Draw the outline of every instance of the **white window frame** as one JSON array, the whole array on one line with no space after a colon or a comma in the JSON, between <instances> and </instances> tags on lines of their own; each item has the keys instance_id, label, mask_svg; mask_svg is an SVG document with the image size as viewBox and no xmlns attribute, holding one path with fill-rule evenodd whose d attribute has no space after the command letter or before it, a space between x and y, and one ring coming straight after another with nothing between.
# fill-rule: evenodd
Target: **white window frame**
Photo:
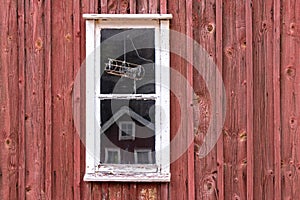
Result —
<instances>
[{"instance_id":1,"label":"white window frame","mask_svg":"<svg viewBox=\"0 0 300 200\"><path fill-rule=\"evenodd\" d=\"M115 164L119 164L121 161L121 159L120 148L105 148L105 162L109 161L108 160L108 153L111 152L117 152L118 156L118 163Z\"/></svg>"},{"instance_id":2,"label":"white window frame","mask_svg":"<svg viewBox=\"0 0 300 200\"><path fill-rule=\"evenodd\" d=\"M135 123L131 121L121 121L118 123L119 129L119 138L120 142L122 140L134 140L135 138ZM130 125L128 124L132 125L132 134L128 136L122 136L122 132L124 131L122 128L123 125Z\"/></svg>"},{"instance_id":3,"label":"white window frame","mask_svg":"<svg viewBox=\"0 0 300 200\"><path fill-rule=\"evenodd\" d=\"M143 153L147 152L148 154L148 160L150 164L153 163L152 158L151 152L152 153L151 149L143 148L139 148L141 149L135 149L134 152L135 164L139 164L138 161L138 153Z\"/></svg>"},{"instance_id":4,"label":"white window frame","mask_svg":"<svg viewBox=\"0 0 300 200\"><path fill-rule=\"evenodd\" d=\"M108 181L131 182L170 182L170 90L170 63L169 42L170 40L169 21L173 16L170 14L84 14L83 16L86 20L86 170L84 178L85 181ZM132 98L144 100L155 100L156 104L155 117L155 164L137 165L139 164L115 164L100 164L100 128L98 124L100 124L100 100L113 98L122 99L127 99L126 95L110 94L105 95L100 93L100 55L100 50L101 28L155 28L155 88L156 94L144 94L132 95Z\"/></svg>"}]
</instances>

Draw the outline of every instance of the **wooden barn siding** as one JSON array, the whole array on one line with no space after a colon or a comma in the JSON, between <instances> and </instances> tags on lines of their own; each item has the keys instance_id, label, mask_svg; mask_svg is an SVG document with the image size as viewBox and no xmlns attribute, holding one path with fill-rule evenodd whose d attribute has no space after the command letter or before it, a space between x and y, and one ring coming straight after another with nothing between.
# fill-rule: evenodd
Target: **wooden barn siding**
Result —
<instances>
[{"instance_id":1,"label":"wooden barn siding","mask_svg":"<svg viewBox=\"0 0 300 200\"><path fill-rule=\"evenodd\" d=\"M199 0L178 1L168 0L127 0L71 1L8 0L1 3L0 24L0 81L0 199L194 199L300 199L300 134L299 130L300 112L299 104L300 100L300 0L281 1L277 0L259 0L255 1ZM85 26L82 13L172 13L174 18L171 22L172 29L188 35L201 44L216 62L223 76L227 97L226 118L222 136L216 147L206 158L200 159L196 155L208 126L211 113L210 97L203 80L187 62L175 55L171 56L171 67L183 74L194 87L196 95L193 101L198 102L200 107L194 109L194 120L200 120L195 132L195 156L193 146L171 166L172 179L170 184L100 183L86 183L82 181L85 167L85 149L74 126L74 122L82 119L73 119L72 110L72 103L80 100L80 93L71 98L74 79L85 57ZM185 129L188 134L178 145L185 145L192 133L191 115L183 115L176 103L179 99L190 112L191 98L184 98L192 92L176 85L175 90L179 92L178 100L172 95L172 122L179 121L181 116L187 119ZM188 47L182 47L182 52L194 56L194 62L199 62L197 53ZM172 123L171 135L173 138L177 128L176 123ZM176 44L172 43L170 48L176 48ZM172 78L172 84L176 83L176 79ZM85 126L78 129L85 130Z\"/></svg>"}]
</instances>

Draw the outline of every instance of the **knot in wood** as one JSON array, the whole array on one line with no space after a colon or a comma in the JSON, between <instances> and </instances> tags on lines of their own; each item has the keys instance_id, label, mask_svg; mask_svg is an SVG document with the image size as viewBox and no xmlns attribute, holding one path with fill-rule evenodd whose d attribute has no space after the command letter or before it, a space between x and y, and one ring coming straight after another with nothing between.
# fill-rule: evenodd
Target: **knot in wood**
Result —
<instances>
[{"instance_id":1,"label":"knot in wood","mask_svg":"<svg viewBox=\"0 0 300 200\"><path fill-rule=\"evenodd\" d=\"M235 50L231 47L230 47L226 48L226 49L225 53L228 58L232 58L234 51Z\"/></svg>"},{"instance_id":2,"label":"knot in wood","mask_svg":"<svg viewBox=\"0 0 300 200\"><path fill-rule=\"evenodd\" d=\"M40 51L43 47L43 42L41 38L38 38L35 43L35 47L36 51Z\"/></svg>"},{"instance_id":3,"label":"knot in wood","mask_svg":"<svg viewBox=\"0 0 300 200\"><path fill-rule=\"evenodd\" d=\"M289 123L290 125L291 130L292 129L296 129L297 125L297 120L293 115L292 117L290 117Z\"/></svg>"},{"instance_id":4,"label":"knot in wood","mask_svg":"<svg viewBox=\"0 0 300 200\"><path fill-rule=\"evenodd\" d=\"M6 147L10 147L11 143L11 139L9 138L8 137L5 141Z\"/></svg>"},{"instance_id":5,"label":"knot in wood","mask_svg":"<svg viewBox=\"0 0 300 200\"><path fill-rule=\"evenodd\" d=\"M289 79L294 79L294 78L296 75L296 69L292 66L291 65L286 67L285 72Z\"/></svg>"},{"instance_id":6,"label":"knot in wood","mask_svg":"<svg viewBox=\"0 0 300 200\"><path fill-rule=\"evenodd\" d=\"M208 23L206 26L206 28L209 33L213 33L215 30L215 25L212 23Z\"/></svg>"},{"instance_id":7,"label":"knot in wood","mask_svg":"<svg viewBox=\"0 0 300 200\"><path fill-rule=\"evenodd\" d=\"M246 39L245 38L241 40L240 45L242 49L246 49Z\"/></svg>"},{"instance_id":8,"label":"knot in wood","mask_svg":"<svg viewBox=\"0 0 300 200\"><path fill-rule=\"evenodd\" d=\"M234 194L233 197L234 200L240 200L241 199L239 195L238 194Z\"/></svg>"},{"instance_id":9,"label":"knot in wood","mask_svg":"<svg viewBox=\"0 0 300 200\"><path fill-rule=\"evenodd\" d=\"M72 37L73 36L69 33L65 35L65 39L69 42L71 41Z\"/></svg>"},{"instance_id":10,"label":"knot in wood","mask_svg":"<svg viewBox=\"0 0 300 200\"><path fill-rule=\"evenodd\" d=\"M292 35L295 31L295 27L296 29L295 25L296 27L295 23L291 23L290 26L290 32Z\"/></svg>"}]
</instances>

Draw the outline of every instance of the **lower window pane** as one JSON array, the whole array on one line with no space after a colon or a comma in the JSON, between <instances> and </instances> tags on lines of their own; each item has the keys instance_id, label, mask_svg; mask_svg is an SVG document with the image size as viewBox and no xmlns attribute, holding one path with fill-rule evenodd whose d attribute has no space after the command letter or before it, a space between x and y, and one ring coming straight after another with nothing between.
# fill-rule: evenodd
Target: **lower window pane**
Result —
<instances>
[{"instance_id":1,"label":"lower window pane","mask_svg":"<svg viewBox=\"0 0 300 200\"><path fill-rule=\"evenodd\" d=\"M120 149L120 164L155 164L155 101L153 100L100 100L101 110L100 115L101 123L101 163L116 163L116 153L109 153L105 152L105 149ZM145 149L148 151L136 151L136 149Z\"/></svg>"}]
</instances>

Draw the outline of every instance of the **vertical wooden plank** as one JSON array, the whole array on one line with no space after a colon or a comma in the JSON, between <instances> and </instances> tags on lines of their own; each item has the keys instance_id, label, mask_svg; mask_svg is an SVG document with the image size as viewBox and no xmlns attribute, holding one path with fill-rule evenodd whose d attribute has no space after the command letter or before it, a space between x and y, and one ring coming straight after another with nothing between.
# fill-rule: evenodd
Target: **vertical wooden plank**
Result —
<instances>
[{"instance_id":1,"label":"vertical wooden plank","mask_svg":"<svg viewBox=\"0 0 300 200\"><path fill-rule=\"evenodd\" d=\"M135 182L134 184L130 184L130 199L137 199L137 185Z\"/></svg>"},{"instance_id":2,"label":"vertical wooden plank","mask_svg":"<svg viewBox=\"0 0 300 200\"><path fill-rule=\"evenodd\" d=\"M91 199L93 200L97 200L102 199L101 183L92 183L94 184L89 183L87 183L92 185L92 192L91 190L92 194Z\"/></svg>"},{"instance_id":3,"label":"vertical wooden plank","mask_svg":"<svg viewBox=\"0 0 300 200\"><path fill-rule=\"evenodd\" d=\"M300 97L299 90L300 92L300 57L299 59L300 51L300 26L299 28L300 20L300 8L299 1L294 0L282 3L282 33L281 45L282 49L281 53L281 76L280 80L281 88L281 106L282 138L281 144L282 144L281 156L282 164L281 162L282 172L282 199L300 199L300 193L299 188L300 184L300 156L299 152L300 136L299 122L300 118L300 109L299 105Z\"/></svg>"},{"instance_id":4,"label":"vertical wooden plank","mask_svg":"<svg viewBox=\"0 0 300 200\"><path fill-rule=\"evenodd\" d=\"M130 184L128 184L124 183L123 185L122 183L122 195L121 199L124 200L130 199Z\"/></svg>"},{"instance_id":5,"label":"vertical wooden plank","mask_svg":"<svg viewBox=\"0 0 300 200\"><path fill-rule=\"evenodd\" d=\"M163 14L167 14L168 10L167 12L167 0L160 0L160 13Z\"/></svg>"},{"instance_id":6,"label":"vertical wooden plank","mask_svg":"<svg viewBox=\"0 0 300 200\"><path fill-rule=\"evenodd\" d=\"M121 199L122 193L122 188L121 184L117 183L111 183L110 185L109 183L108 191L109 195L109 199Z\"/></svg>"},{"instance_id":7,"label":"vertical wooden plank","mask_svg":"<svg viewBox=\"0 0 300 200\"><path fill-rule=\"evenodd\" d=\"M0 114L0 168L0 196L4 199L18 199L18 189L16 186L18 182L18 137L19 125L18 118L19 114L18 103L18 53L18 43L17 2L13 1L6 1L1 4L0 25L1 31L0 35L1 37L0 44L1 48L0 55Z\"/></svg>"},{"instance_id":8,"label":"vertical wooden plank","mask_svg":"<svg viewBox=\"0 0 300 200\"><path fill-rule=\"evenodd\" d=\"M149 9L148 4L148 0L137 0L136 2L137 6L136 4L137 9L137 13L142 14L147 14Z\"/></svg>"},{"instance_id":9,"label":"vertical wooden plank","mask_svg":"<svg viewBox=\"0 0 300 200\"><path fill-rule=\"evenodd\" d=\"M224 10L227 10L223 14L223 49L224 53L223 66L223 79L225 84L227 95L227 108L226 113L227 117L225 122L224 131L224 157L225 167L224 167L225 199L246 199L246 190L245 186L247 181L245 176L246 172L246 133L247 126L246 111L246 98L247 93L246 86L246 65L245 61L246 51L245 52L246 44L246 37L245 6L244 2L238 1L228 1L224 3Z\"/></svg>"},{"instance_id":10,"label":"vertical wooden plank","mask_svg":"<svg viewBox=\"0 0 300 200\"><path fill-rule=\"evenodd\" d=\"M157 186L156 184L150 184L152 185L140 183L138 185L138 191L136 200L137 198L137 200L152 199L158 199Z\"/></svg>"},{"instance_id":11,"label":"vertical wooden plank","mask_svg":"<svg viewBox=\"0 0 300 200\"><path fill-rule=\"evenodd\" d=\"M253 49L252 42L253 44L252 23L252 0L246 0L246 44L247 46L246 51L247 57L246 55L247 77L247 106L246 104L247 110L247 199L253 199L253 195L254 165L254 156L253 151L254 147L253 140L253 105Z\"/></svg>"},{"instance_id":12,"label":"vertical wooden plank","mask_svg":"<svg viewBox=\"0 0 300 200\"><path fill-rule=\"evenodd\" d=\"M81 73L83 69L81 69L81 36L81 25L80 23L82 19L81 10L81 3L79 0L78 2L74 1L73 4L73 30L74 52L73 57L74 63L73 78L74 76L73 97L73 101L74 131L74 169L73 173L74 181L73 179L74 185L73 184L74 192L74 200L81 200L81 195L80 184L82 179L81 174L81 159L80 150L81 142L80 138L81 134L81 117L82 119L81 110L82 105L81 102L82 101L81 94L81 83L82 85Z\"/></svg>"},{"instance_id":13,"label":"vertical wooden plank","mask_svg":"<svg viewBox=\"0 0 300 200\"><path fill-rule=\"evenodd\" d=\"M169 199L168 196L169 196L168 192L169 194L169 184L165 183L164 183L159 186L161 186L160 191L160 199L162 200Z\"/></svg>"},{"instance_id":14,"label":"vertical wooden plank","mask_svg":"<svg viewBox=\"0 0 300 200\"><path fill-rule=\"evenodd\" d=\"M25 56L26 64L25 66L26 70L25 77L26 81L25 100L25 122L26 166L26 183L25 187L26 193L25 198L30 199L40 199L45 198L45 176L44 172L45 168L45 162L44 158L45 154L45 126L44 122L45 116L45 107L44 102L45 98L44 93L45 75L45 44L46 40L45 35L45 21L43 20L44 12L44 3L40 1L29 2L31 1L25 1L25 7L26 17L25 30L26 36L25 49L26 53Z\"/></svg>"},{"instance_id":15,"label":"vertical wooden plank","mask_svg":"<svg viewBox=\"0 0 300 200\"><path fill-rule=\"evenodd\" d=\"M73 190L74 182L74 167L73 163L74 139L72 107L73 72L73 54L74 45L73 47L73 3L65 1L52 1L52 13L57 13L52 16L52 47L57 50L52 52L52 76L53 116L53 147L53 154L55 157L53 160L53 198L60 199L74 199L74 194Z\"/></svg>"},{"instance_id":16,"label":"vertical wooden plank","mask_svg":"<svg viewBox=\"0 0 300 200\"><path fill-rule=\"evenodd\" d=\"M187 185L188 189L188 199L195 199L195 182L194 175L195 171L194 166L194 134L193 111L193 88L193 55L194 57L193 50L193 13L188 11L193 9L193 2L192 0L188 0L187 2L186 0L186 18L187 24L186 22L187 50L187 76L186 74L187 80L187 84L188 84L186 88L187 92L187 111L186 109L187 117L186 119L187 127L186 133L187 132L188 151L187 155L188 173L187 171L188 179Z\"/></svg>"},{"instance_id":17,"label":"vertical wooden plank","mask_svg":"<svg viewBox=\"0 0 300 200\"><path fill-rule=\"evenodd\" d=\"M135 14L137 12L136 7L136 0L130 0L130 14Z\"/></svg>"},{"instance_id":18,"label":"vertical wooden plank","mask_svg":"<svg viewBox=\"0 0 300 200\"><path fill-rule=\"evenodd\" d=\"M107 0L108 9L108 13L111 14L115 14L119 13L119 0Z\"/></svg>"},{"instance_id":19,"label":"vertical wooden plank","mask_svg":"<svg viewBox=\"0 0 300 200\"><path fill-rule=\"evenodd\" d=\"M236 1L236 15L235 40L236 57L236 61L238 77L238 83L235 91L237 95L235 101L237 101L237 114L234 118L236 125L237 140L236 138L237 145L237 149L236 156L237 162L235 167L236 173L234 178L235 186L234 194L233 198L247 199L247 191L245 185L247 184L247 180L245 175L247 172L247 166L245 163L247 159L247 107L245 106L247 103L247 82L246 49L246 33L245 2Z\"/></svg>"},{"instance_id":20,"label":"vertical wooden plank","mask_svg":"<svg viewBox=\"0 0 300 200\"><path fill-rule=\"evenodd\" d=\"M120 0L120 7L119 5L120 8L119 9L121 14L125 14L129 13L130 10L129 5L129 0Z\"/></svg>"},{"instance_id":21,"label":"vertical wooden plank","mask_svg":"<svg viewBox=\"0 0 300 200\"><path fill-rule=\"evenodd\" d=\"M45 5L45 19L46 24L45 29L45 40L46 38L45 44L47 47L45 50L45 191L46 199L52 199L52 164L53 160L52 147L52 81L51 83L52 77L52 73L51 69L52 67L51 63L52 57L52 47L51 43L52 41L51 28L52 24L51 21L52 17L51 8L51 1L47 1Z\"/></svg>"},{"instance_id":22,"label":"vertical wooden plank","mask_svg":"<svg viewBox=\"0 0 300 200\"><path fill-rule=\"evenodd\" d=\"M222 75L223 53L223 44L222 40L223 36L223 5L222 0L216 0L216 53L216 63L219 71ZM217 170L218 178L217 182L218 194L219 198L222 199L224 198L224 153L223 134L221 134L219 140L217 144ZM222 105L221 98L218 98L220 94L216 93L217 111L219 114L220 119L224 118L223 117ZM222 80L216 80L217 82L216 83L217 87L221 86L222 84ZM218 92L222 89L216 88L216 91ZM222 121L218 119L217 124L222 123L220 122Z\"/></svg>"},{"instance_id":23,"label":"vertical wooden plank","mask_svg":"<svg viewBox=\"0 0 300 200\"><path fill-rule=\"evenodd\" d=\"M186 56L186 40L183 38L175 38L176 35L171 33L171 42L170 46L171 58L170 56L171 64L171 103L171 130L171 140L178 134L187 135L179 131L186 131L186 123L182 124L180 130L178 126L182 118L185 123L186 121L186 82L176 76L176 72L181 76L186 76L186 63L182 57ZM181 149L186 149L187 142L187 138L182 138L176 142L172 142L171 150L171 177L170 190L169 199L188 199L187 176L187 165L182 163L188 163L186 152L182 152L183 155L175 161L172 158L173 154L172 153L176 151L176 148ZM173 19L171 21L171 30L185 34L186 32L186 1L174 1L170 0L168 3L168 8L173 15ZM179 52L181 55L176 55L171 52ZM179 189L182 192L178 193Z\"/></svg>"},{"instance_id":24,"label":"vertical wooden plank","mask_svg":"<svg viewBox=\"0 0 300 200\"><path fill-rule=\"evenodd\" d=\"M158 1L160 0L149 0L149 12L150 14L154 14L158 13Z\"/></svg>"},{"instance_id":25,"label":"vertical wooden plank","mask_svg":"<svg viewBox=\"0 0 300 200\"><path fill-rule=\"evenodd\" d=\"M85 104L86 104L85 97L86 99L85 92L86 94L85 85L85 81L86 81L85 77L86 75L85 71L86 69L84 64L83 68L80 73L80 99L81 97L80 104L80 111L81 115L80 122L81 120L80 131L80 137L82 141L81 145L80 146L80 182L81 180L80 189L80 198L83 199L91 199L92 184L83 181L83 177L85 173L86 165L86 145L85 147L86 141L85 133L86 127L85 125L86 117L85 111L86 113ZM83 0L80 5L81 7L80 20L81 18L80 25L80 50L81 48L80 55L81 63L85 62L86 54L86 26L85 28L86 21L82 18L82 14L86 13L90 13L89 2L89 0ZM106 9L107 11L107 1L105 0L101 0L101 6L103 3L103 7L101 7L101 12Z\"/></svg>"},{"instance_id":26,"label":"vertical wooden plank","mask_svg":"<svg viewBox=\"0 0 300 200\"><path fill-rule=\"evenodd\" d=\"M276 200L281 200L281 118L280 107L281 109L280 100L281 96L280 95L281 91L280 90L280 71L281 57L280 48L281 40L280 36L281 32L281 13L280 8L281 10L281 4L280 0L274 0L274 27L273 29L274 33L273 62L274 63L273 70L273 88L274 94L273 92L274 104L274 153L275 157L274 162L275 162L274 167L274 176L275 174L274 180L275 194L274 196Z\"/></svg>"},{"instance_id":27,"label":"vertical wooden plank","mask_svg":"<svg viewBox=\"0 0 300 200\"><path fill-rule=\"evenodd\" d=\"M108 0L101 0L101 9L100 9L102 14L104 14L108 12L108 7L107 6Z\"/></svg>"},{"instance_id":28,"label":"vertical wooden plank","mask_svg":"<svg viewBox=\"0 0 300 200\"><path fill-rule=\"evenodd\" d=\"M255 11L253 17L254 24L253 29L254 48L253 52L254 80L254 109L253 113L254 121L253 133L255 133L253 140L254 147L253 152L255 157L254 162L254 199L274 199L275 190L274 185L274 115L273 82L273 41L274 37L273 34L274 20L273 22L274 13L272 0L268 0L266 1L253 1L253 8Z\"/></svg>"},{"instance_id":29,"label":"vertical wooden plank","mask_svg":"<svg viewBox=\"0 0 300 200\"><path fill-rule=\"evenodd\" d=\"M80 199L94 199L98 198L98 196L102 194L101 191L101 184L96 184L83 181L83 177L85 172L86 151L85 142L85 122L86 118L85 114L86 110L85 105L86 104L85 97L85 81L86 83L85 74L85 68L80 70L81 76L80 80L81 84L80 95L81 100L80 101L80 111L81 115L80 122L81 120L80 133L80 137L82 141L80 149L80 167L81 171L80 182L81 180L80 189ZM97 13L98 7L98 1L83 0L85 1L81 1L81 8L82 13L79 14L81 19L80 23L81 37L80 35L81 40L80 41L81 49L80 53L81 63L85 61L86 55L86 30L85 23L86 21L82 18L82 14L87 13ZM102 0L99 2L101 5L100 9L101 13L107 13L107 0Z\"/></svg>"},{"instance_id":30,"label":"vertical wooden plank","mask_svg":"<svg viewBox=\"0 0 300 200\"><path fill-rule=\"evenodd\" d=\"M218 190L217 185L218 179L216 147L205 157L200 159L199 156L199 149L202 147L205 136L208 140L212 138L207 133L212 115L212 106L217 106L212 104L212 98L215 98L215 77L211 76L213 65L209 64L211 59L216 60L216 15L215 17L216 9L216 2L213 0L204 1L196 0L193 3L193 23L194 29L193 33L195 41L199 43L203 49L194 49L194 63L203 68L203 74L198 74L200 73L194 70L193 87L196 94L195 100L198 106L194 111L194 120L198 127L194 127L197 132L195 134L195 151L197 156L195 158L195 195L196 199L218 199ZM212 87L209 92L206 86L206 82L204 80L211 83Z\"/></svg>"},{"instance_id":31,"label":"vertical wooden plank","mask_svg":"<svg viewBox=\"0 0 300 200\"><path fill-rule=\"evenodd\" d=\"M18 1L18 17L19 15L18 24L18 54L19 60L18 58L19 76L19 126L18 157L19 158L18 162L19 166L18 183L18 198L21 200L25 199L25 183L26 171L25 167L26 163L25 157L26 159L25 152L25 83L26 85L25 78L25 67L26 63L25 58L25 5L24 1Z\"/></svg>"}]
</instances>

